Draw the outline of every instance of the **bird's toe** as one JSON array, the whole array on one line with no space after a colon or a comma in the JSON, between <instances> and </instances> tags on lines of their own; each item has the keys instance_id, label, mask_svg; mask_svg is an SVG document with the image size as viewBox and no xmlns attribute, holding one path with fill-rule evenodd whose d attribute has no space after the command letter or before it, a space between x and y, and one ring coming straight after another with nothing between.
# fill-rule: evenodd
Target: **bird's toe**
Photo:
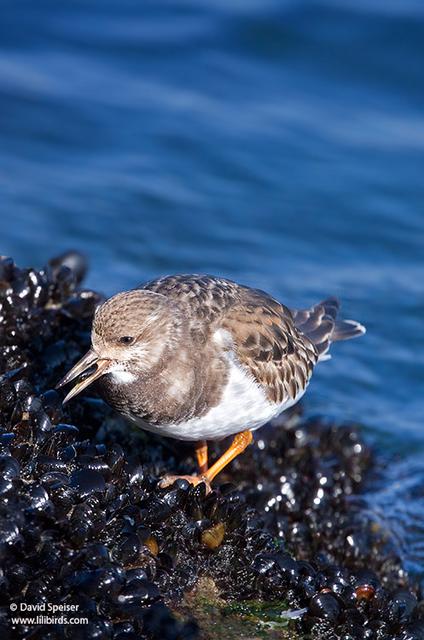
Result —
<instances>
[{"instance_id":1,"label":"bird's toe","mask_svg":"<svg viewBox=\"0 0 424 640\"><path fill-rule=\"evenodd\" d=\"M212 490L211 487L210 482L206 480L203 476L199 475L181 475L167 474L160 480L159 485L160 488L165 488L169 487L175 483L179 479L185 480L195 486L203 482L206 486L207 494Z\"/></svg>"}]
</instances>

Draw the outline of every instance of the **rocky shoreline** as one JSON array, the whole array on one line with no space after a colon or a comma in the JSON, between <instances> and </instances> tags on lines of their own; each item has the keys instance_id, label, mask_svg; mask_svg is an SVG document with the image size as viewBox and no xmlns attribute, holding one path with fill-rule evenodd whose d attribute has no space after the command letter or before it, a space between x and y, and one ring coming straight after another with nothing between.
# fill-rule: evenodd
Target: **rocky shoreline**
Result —
<instances>
[{"instance_id":1,"label":"rocky shoreline","mask_svg":"<svg viewBox=\"0 0 424 640\"><path fill-rule=\"evenodd\" d=\"M207 496L203 485L193 488L183 480L166 489L158 489L158 476L167 471L190 472L194 465L190 448L170 440L162 440L129 426L92 394L63 408L54 384L88 347L91 317L102 296L80 287L86 270L85 259L73 252L52 260L43 270L17 268L11 259L0 259L0 630L2 638L39 638L187 640L230 637L307 638L331 640L424 640L424 610L419 591L408 579L390 532L374 517L360 493L373 467L373 458L355 426L331 425L320 419L306 420L294 413L282 424L266 427L258 433L255 445L232 464L215 490ZM89 624L13 624L10 603L18 606L71 605Z\"/></svg>"}]
</instances>

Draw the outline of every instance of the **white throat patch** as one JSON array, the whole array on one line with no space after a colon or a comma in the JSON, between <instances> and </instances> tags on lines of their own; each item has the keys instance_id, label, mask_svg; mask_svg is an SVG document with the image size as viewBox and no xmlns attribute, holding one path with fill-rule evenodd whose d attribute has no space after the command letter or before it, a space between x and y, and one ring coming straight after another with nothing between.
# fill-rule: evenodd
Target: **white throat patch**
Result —
<instances>
[{"instance_id":1,"label":"white throat patch","mask_svg":"<svg viewBox=\"0 0 424 640\"><path fill-rule=\"evenodd\" d=\"M118 384L128 384L135 381L136 377L134 374L126 370L120 369L113 369L108 372L112 375L114 381Z\"/></svg>"}]
</instances>

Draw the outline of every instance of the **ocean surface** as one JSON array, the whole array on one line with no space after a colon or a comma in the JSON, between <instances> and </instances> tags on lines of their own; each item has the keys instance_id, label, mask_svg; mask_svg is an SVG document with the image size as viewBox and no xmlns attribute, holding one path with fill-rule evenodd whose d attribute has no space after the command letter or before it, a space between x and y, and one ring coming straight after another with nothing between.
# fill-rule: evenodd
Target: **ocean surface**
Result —
<instances>
[{"instance_id":1,"label":"ocean surface","mask_svg":"<svg viewBox=\"0 0 424 640\"><path fill-rule=\"evenodd\" d=\"M163 273L204 272L226 276L271 292L290 306L308 306L332 293L342 298L344 314L364 322L369 332L363 339L335 346L332 360L319 366L304 402L306 412L361 423L365 437L376 449L383 480L367 494L371 508L394 530L409 570L424 574L424 75L424 3L420 0L195 0L189 1L137 0L4 0L0 8L0 253L12 255L19 264L41 266L50 257L70 247L87 253L92 264L87 284L109 295Z\"/></svg>"}]
</instances>

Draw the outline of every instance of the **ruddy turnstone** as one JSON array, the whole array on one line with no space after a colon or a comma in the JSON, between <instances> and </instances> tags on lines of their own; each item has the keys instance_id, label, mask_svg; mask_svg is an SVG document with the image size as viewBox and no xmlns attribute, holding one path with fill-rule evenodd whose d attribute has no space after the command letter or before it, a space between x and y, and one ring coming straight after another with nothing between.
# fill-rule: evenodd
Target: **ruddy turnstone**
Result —
<instances>
[{"instance_id":1,"label":"ruddy turnstone","mask_svg":"<svg viewBox=\"0 0 424 640\"><path fill-rule=\"evenodd\" d=\"M331 343L362 335L366 329L356 321L336 319L340 304L336 298L329 298L307 310L291 310L266 293L222 278L196 275L176 275L156 279L133 290L117 294L96 309L92 329L92 347L59 383L60 387L82 376L66 397L66 402L96 381L101 395L112 407L144 429L161 435L195 442L199 474L185 477L195 484L204 480L208 485L223 468L252 442L252 432L295 404L303 396L317 362L327 359ZM231 436L235 436L230 447L212 466L208 466L207 441ZM162 484L170 484L179 476L166 476Z\"/></svg>"}]
</instances>

